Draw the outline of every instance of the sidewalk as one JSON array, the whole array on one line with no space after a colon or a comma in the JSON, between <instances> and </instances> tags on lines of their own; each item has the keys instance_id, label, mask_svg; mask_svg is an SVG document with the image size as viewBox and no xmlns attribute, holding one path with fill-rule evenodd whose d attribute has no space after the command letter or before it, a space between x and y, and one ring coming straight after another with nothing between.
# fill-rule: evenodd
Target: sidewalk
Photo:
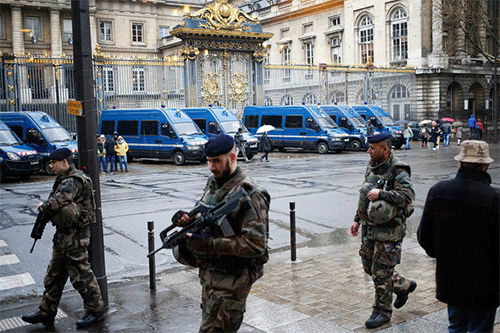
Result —
<instances>
[{"instance_id":1,"label":"sidewalk","mask_svg":"<svg viewBox=\"0 0 500 333\"><path fill-rule=\"evenodd\" d=\"M271 253L270 262L266 264L264 277L256 282L248 299L244 322L239 332L342 332L447 332L447 318L446 305L435 300L434 260L428 257L411 235L404 242L402 262L397 268L402 275L417 281L418 287L409 297L407 304L399 310L394 310L391 322L377 329L365 329L364 323L370 315L374 294L373 284L370 278L363 272L358 254L360 240L349 236L346 230L340 230L316 246L297 248L297 261L290 262L290 251ZM201 290L196 269L179 267L157 275L158 286L156 291L150 292L148 276L138 280L109 284L109 310L105 320L88 329L76 329L75 323L83 314L82 302L78 294L72 290L64 294L54 328L45 328L41 325L30 325L19 320L22 314L36 311L40 298L24 300L10 304L2 304L0 311L0 332L194 332L198 331L201 315L199 304ZM498 311L494 333L500 333L500 317Z\"/></svg>"}]
</instances>

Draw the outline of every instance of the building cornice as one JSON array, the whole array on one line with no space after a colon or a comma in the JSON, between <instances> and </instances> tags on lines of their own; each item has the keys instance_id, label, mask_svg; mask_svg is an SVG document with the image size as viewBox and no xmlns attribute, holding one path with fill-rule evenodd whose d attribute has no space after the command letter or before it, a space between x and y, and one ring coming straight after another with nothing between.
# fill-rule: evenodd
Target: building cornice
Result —
<instances>
[{"instance_id":1,"label":"building cornice","mask_svg":"<svg viewBox=\"0 0 500 333\"><path fill-rule=\"evenodd\" d=\"M279 23L293 19L301 18L303 17L314 16L321 13L330 11L330 10L342 7L344 6L344 0L334 0L332 1L326 1L320 4L310 6L292 12L281 14L271 18L261 20L261 24L264 26Z\"/></svg>"}]
</instances>

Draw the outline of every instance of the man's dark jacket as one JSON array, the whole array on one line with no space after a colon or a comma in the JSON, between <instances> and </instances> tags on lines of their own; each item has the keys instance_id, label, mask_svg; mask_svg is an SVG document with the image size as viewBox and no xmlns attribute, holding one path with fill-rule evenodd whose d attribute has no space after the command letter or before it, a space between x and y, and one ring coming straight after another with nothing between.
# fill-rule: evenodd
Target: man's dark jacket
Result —
<instances>
[{"instance_id":1,"label":"man's dark jacket","mask_svg":"<svg viewBox=\"0 0 500 333\"><path fill-rule=\"evenodd\" d=\"M428 193L420 225L417 231L418 241L428 255L437 259L436 270L436 298L443 302L470 309L489 309L499 307L499 260L499 220L500 198L499 192L490 186L491 179L488 173L474 169L461 167L454 179L440 182L433 186Z\"/></svg>"}]
</instances>

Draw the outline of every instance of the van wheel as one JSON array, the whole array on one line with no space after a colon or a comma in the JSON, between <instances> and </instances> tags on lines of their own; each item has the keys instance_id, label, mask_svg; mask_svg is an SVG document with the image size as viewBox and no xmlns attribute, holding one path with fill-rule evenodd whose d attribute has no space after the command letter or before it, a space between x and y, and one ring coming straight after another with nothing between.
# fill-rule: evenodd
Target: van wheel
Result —
<instances>
[{"instance_id":1,"label":"van wheel","mask_svg":"<svg viewBox=\"0 0 500 333\"><path fill-rule=\"evenodd\" d=\"M178 152L175 153L173 157L174 163L177 165L184 165L186 162L185 156L183 152L178 151Z\"/></svg>"},{"instance_id":2,"label":"van wheel","mask_svg":"<svg viewBox=\"0 0 500 333\"><path fill-rule=\"evenodd\" d=\"M44 163L44 170L46 174L50 175L54 175L54 171L52 169L50 164L50 160L49 160Z\"/></svg>"},{"instance_id":3,"label":"van wheel","mask_svg":"<svg viewBox=\"0 0 500 333\"><path fill-rule=\"evenodd\" d=\"M354 151L360 151L361 149L361 142L357 140L353 140L351 143L351 149Z\"/></svg>"},{"instance_id":4,"label":"van wheel","mask_svg":"<svg viewBox=\"0 0 500 333\"><path fill-rule=\"evenodd\" d=\"M322 154L326 154L327 153L329 149L327 144L324 142L320 142L319 144L318 142L317 149L318 153Z\"/></svg>"}]
</instances>

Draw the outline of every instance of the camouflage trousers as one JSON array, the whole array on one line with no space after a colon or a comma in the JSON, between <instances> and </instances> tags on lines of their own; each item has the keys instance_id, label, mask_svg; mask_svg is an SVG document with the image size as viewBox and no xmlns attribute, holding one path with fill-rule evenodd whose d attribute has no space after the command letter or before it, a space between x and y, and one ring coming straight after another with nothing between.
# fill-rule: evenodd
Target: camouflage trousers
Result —
<instances>
[{"instance_id":1,"label":"camouflage trousers","mask_svg":"<svg viewBox=\"0 0 500 333\"><path fill-rule=\"evenodd\" d=\"M58 305L61 298L66 281L70 276L70 281L73 286L80 294L83 299L85 309L94 312L100 311L104 308L104 303L101 297L99 286L90 265L88 261L88 253L86 248L74 249L70 252L54 249L52 255L44 280L44 291L42 300L39 309L41 313L51 316L56 316Z\"/></svg>"},{"instance_id":2,"label":"camouflage trousers","mask_svg":"<svg viewBox=\"0 0 500 333\"><path fill-rule=\"evenodd\" d=\"M373 305L373 310L389 317L392 315L392 307L393 293L406 290L410 285L411 281L405 278L395 271L395 266L401 262L401 255L402 241L390 242L383 242L375 241L363 238L360 254L362 261L364 271L371 276L374 283L375 291L375 301Z\"/></svg>"},{"instance_id":3,"label":"camouflage trousers","mask_svg":"<svg viewBox=\"0 0 500 333\"><path fill-rule=\"evenodd\" d=\"M243 315L245 311L246 300L252 285L250 275L247 268L244 270L242 275L234 275L211 271L206 269L200 269L200 282L202 285L202 320L199 333L224 332L237 332L243 321Z\"/></svg>"}]
</instances>

